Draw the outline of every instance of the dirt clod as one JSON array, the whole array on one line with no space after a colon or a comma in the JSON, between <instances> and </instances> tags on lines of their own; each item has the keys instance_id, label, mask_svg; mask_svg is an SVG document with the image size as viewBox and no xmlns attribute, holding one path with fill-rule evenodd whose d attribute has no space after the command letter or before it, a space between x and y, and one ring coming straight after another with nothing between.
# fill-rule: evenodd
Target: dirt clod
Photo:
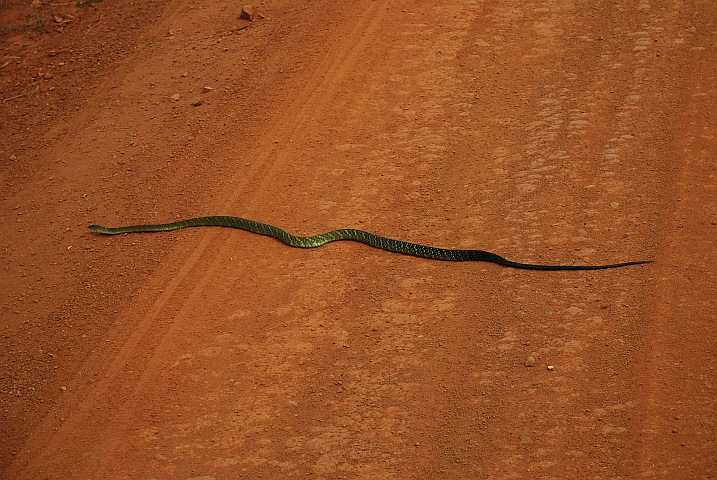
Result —
<instances>
[{"instance_id":1,"label":"dirt clod","mask_svg":"<svg viewBox=\"0 0 717 480\"><path fill-rule=\"evenodd\" d=\"M254 20L254 16L253 9L251 5L245 5L242 7L242 11L240 17L242 19L252 21Z\"/></svg>"}]
</instances>

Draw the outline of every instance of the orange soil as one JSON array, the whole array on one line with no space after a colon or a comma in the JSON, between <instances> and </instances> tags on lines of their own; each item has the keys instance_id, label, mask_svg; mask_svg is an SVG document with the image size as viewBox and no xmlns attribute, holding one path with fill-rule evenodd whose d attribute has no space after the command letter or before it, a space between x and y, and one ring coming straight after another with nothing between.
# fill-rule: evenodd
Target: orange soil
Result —
<instances>
[{"instance_id":1,"label":"orange soil","mask_svg":"<svg viewBox=\"0 0 717 480\"><path fill-rule=\"evenodd\" d=\"M714 2L390 0L270 0L254 6L256 21L240 20L236 1L104 1L86 9L67 4L28 5L18 0L0 3L2 53L0 75L1 284L0 289L0 477L9 478L716 478L717 225L717 6ZM523 262L585 264L654 259L655 264L596 272L529 272L478 263L449 263L406 257L346 242L303 251L246 232L212 228L106 238L86 230L91 223L115 226L223 214L244 216L306 236L338 228L361 228L381 235L447 248L480 248Z\"/></svg>"}]
</instances>

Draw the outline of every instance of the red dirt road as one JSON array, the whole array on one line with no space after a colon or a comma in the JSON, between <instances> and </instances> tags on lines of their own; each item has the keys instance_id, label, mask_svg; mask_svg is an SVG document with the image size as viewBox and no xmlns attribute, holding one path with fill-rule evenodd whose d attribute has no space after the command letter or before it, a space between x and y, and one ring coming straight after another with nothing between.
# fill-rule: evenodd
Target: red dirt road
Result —
<instances>
[{"instance_id":1,"label":"red dirt road","mask_svg":"<svg viewBox=\"0 0 717 480\"><path fill-rule=\"evenodd\" d=\"M135 2L106 0L88 8L9 1L0 4L2 52L0 75L1 282L0 287L0 477L10 479L71 478L717 478L717 125L717 4L709 1L528 1L270 0L254 6L255 22L240 20L237 2L178 0ZM348 227L427 245L490 250L515 261L549 264L596 264L652 259L652 264L596 272L530 272L481 263L449 263L402 256L345 241L303 251L244 231L210 228L108 237L90 232L86 226L160 223L202 215L235 215L266 222L303 236Z\"/></svg>"}]
</instances>

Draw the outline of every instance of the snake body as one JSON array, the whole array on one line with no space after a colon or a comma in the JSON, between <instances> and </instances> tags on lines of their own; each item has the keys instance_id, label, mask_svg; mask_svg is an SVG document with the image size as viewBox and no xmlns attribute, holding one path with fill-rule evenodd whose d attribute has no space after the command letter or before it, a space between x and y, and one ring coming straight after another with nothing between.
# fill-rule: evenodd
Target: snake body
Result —
<instances>
[{"instance_id":1,"label":"snake body","mask_svg":"<svg viewBox=\"0 0 717 480\"><path fill-rule=\"evenodd\" d=\"M376 248L402 254L431 259L446 261L480 261L493 263L507 267L530 270L598 270L650 263L652 261L636 261L604 265L538 265L514 262L493 253L481 250L456 250L439 248L391 239L355 229L341 229L314 236L303 237L292 235L277 227L243 218L230 216L208 216L189 219L166 224L150 225L136 225L113 228L109 228L98 225L91 225L87 228L102 234L111 235L129 233L170 231L188 227L209 226L231 227L275 238L289 246L301 248L315 248L334 241L349 240L366 244Z\"/></svg>"}]
</instances>

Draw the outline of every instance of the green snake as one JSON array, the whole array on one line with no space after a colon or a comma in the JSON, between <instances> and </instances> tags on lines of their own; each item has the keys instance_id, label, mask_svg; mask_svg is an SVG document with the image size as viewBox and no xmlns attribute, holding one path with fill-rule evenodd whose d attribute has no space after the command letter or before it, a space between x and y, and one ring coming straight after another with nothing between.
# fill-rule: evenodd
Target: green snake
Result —
<instances>
[{"instance_id":1,"label":"green snake","mask_svg":"<svg viewBox=\"0 0 717 480\"><path fill-rule=\"evenodd\" d=\"M188 227L209 226L216 226L236 228L275 238L289 246L301 248L315 248L334 241L349 240L366 244L376 248L407 255L445 261L480 261L493 263L507 267L530 270L598 270L650 263L652 261L635 261L604 265L538 265L514 262L493 253L481 250L457 250L438 248L391 239L355 229L341 229L318 235L305 237L294 236L274 226L238 217L228 216L209 216L184 220L171 223L155 225L138 225L110 228L90 224L89 229L102 234L111 235L140 232L151 232L170 231Z\"/></svg>"}]
</instances>

